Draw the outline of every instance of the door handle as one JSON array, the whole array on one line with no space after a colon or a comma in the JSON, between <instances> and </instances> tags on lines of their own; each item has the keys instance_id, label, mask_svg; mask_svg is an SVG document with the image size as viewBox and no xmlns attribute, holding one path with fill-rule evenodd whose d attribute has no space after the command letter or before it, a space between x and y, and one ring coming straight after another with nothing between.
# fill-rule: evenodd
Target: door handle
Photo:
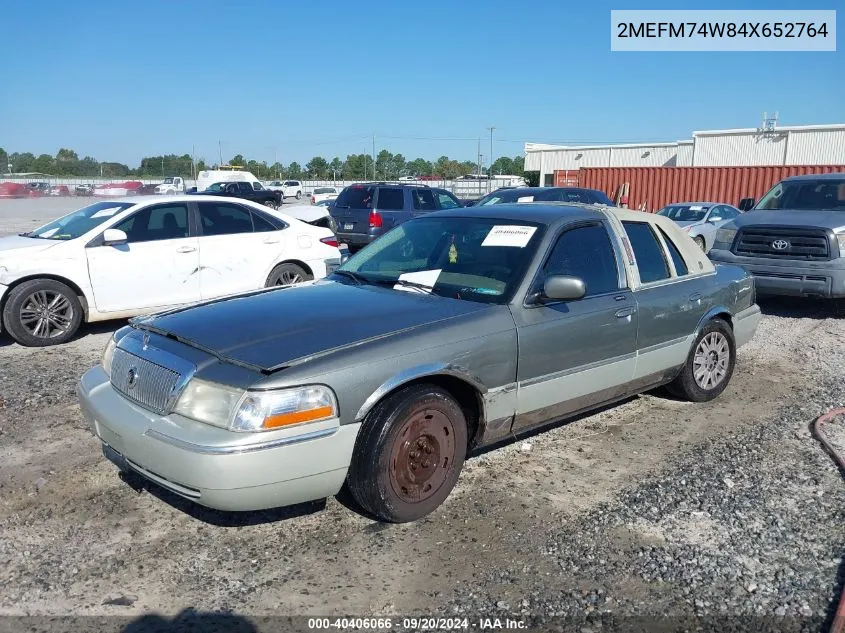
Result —
<instances>
[{"instance_id":1,"label":"door handle","mask_svg":"<svg viewBox=\"0 0 845 633\"><path fill-rule=\"evenodd\" d=\"M622 301L626 299L628 297L625 295L618 295L614 297L615 302L616 301Z\"/></svg>"},{"instance_id":2,"label":"door handle","mask_svg":"<svg viewBox=\"0 0 845 633\"><path fill-rule=\"evenodd\" d=\"M636 307L628 307L616 311L615 313L616 317L621 318L628 317L636 313Z\"/></svg>"},{"instance_id":3,"label":"door handle","mask_svg":"<svg viewBox=\"0 0 845 633\"><path fill-rule=\"evenodd\" d=\"M196 247L190 246L183 246L179 248L178 248L176 252L179 253L188 253L197 251Z\"/></svg>"},{"instance_id":4,"label":"door handle","mask_svg":"<svg viewBox=\"0 0 845 633\"><path fill-rule=\"evenodd\" d=\"M697 302L701 300L702 296L702 294L698 292L694 293L689 296L689 300L692 302Z\"/></svg>"}]
</instances>

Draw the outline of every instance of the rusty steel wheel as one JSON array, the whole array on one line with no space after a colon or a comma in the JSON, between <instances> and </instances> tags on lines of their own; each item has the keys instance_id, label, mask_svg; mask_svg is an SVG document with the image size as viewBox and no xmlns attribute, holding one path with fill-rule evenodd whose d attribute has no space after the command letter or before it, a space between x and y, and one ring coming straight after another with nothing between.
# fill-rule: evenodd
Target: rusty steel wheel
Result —
<instances>
[{"instance_id":1,"label":"rusty steel wheel","mask_svg":"<svg viewBox=\"0 0 845 633\"><path fill-rule=\"evenodd\" d=\"M399 523L417 520L432 512L446 499L457 481L467 452L467 424L461 407L447 391L430 384L421 384L401 389L385 399L368 415L359 432L347 479L347 487L362 509L380 520Z\"/></svg>"},{"instance_id":2,"label":"rusty steel wheel","mask_svg":"<svg viewBox=\"0 0 845 633\"><path fill-rule=\"evenodd\" d=\"M438 409L418 409L403 425L392 447L390 466L390 481L394 491L405 503L420 503L437 493L447 479L449 468L455 461L455 433L452 421Z\"/></svg>"}]
</instances>

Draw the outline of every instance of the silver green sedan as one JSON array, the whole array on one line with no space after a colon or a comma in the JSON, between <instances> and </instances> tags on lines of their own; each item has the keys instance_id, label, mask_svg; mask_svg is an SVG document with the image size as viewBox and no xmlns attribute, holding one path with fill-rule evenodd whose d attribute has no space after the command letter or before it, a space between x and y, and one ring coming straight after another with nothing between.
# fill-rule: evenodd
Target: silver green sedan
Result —
<instances>
[{"instance_id":1,"label":"silver green sedan","mask_svg":"<svg viewBox=\"0 0 845 633\"><path fill-rule=\"evenodd\" d=\"M691 236L704 252L708 252L714 244L716 232L722 225L740 215L741 211L730 205L711 202L685 202L671 204L658 211L658 215L665 216L672 220Z\"/></svg>"}]
</instances>

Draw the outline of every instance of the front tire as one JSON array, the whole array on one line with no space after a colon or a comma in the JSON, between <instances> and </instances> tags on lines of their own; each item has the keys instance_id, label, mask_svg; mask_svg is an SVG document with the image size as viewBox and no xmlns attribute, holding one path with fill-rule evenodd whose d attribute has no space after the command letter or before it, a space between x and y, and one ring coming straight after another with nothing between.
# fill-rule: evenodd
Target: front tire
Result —
<instances>
[{"instance_id":1,"label":"front tire","mask_svg":"<svg viewBox=\"0 0 845 633\"><path fill-rule=\"evenodd\" d=\"M264 205L272 209L278 209L279 205L275 200L268 200L264 202Z\"/></svg>"},{"instance_id":2,"label":"front tire","mask_svg":"<svg viewBox=\"0 0 845 633\"><path fill-rule=\"evenodd\" d=\"M349 492L362 509L381 521L399 523L415 521L431 513L447 498L459 477L467 451L467 424L462 409L449 393L431 384L421 384L401 389L380 403L367 417L357 439L346 481Z\"/></svg>"},{"instance_id":3,"label":"front tire","mask_svg":"<svg viewBox=\"0 0 845 633\"><path fill-rule=\"evenodd\" d=\"M16 342L22 345L32 347L41 347L61 344L71 339L77 331L82 321L83 315L82 306L75 292L65 284L51 279L37 279L20 284L11 291L3 312L3 323L5 328Z\"/></svg>"},{"instance_id":4,"label":"front tire","mask_svg":"<svg viewBox=\"0 0 845 633\"><path fill-rule=\"evenodd\" d=\"M704 402L714 399L724 391L732 377L736 360L736 344L731 327L724 320L716 318L710 321L704 326L696 339L680 374L668 387L671 393L694 402Z\"/></svg>"},{"instance_id":5,"label":"front tire","mask_svg":"<svg viewBox=\"0 0 845 633\"><path fill-rule=\"evenodd\" d=\"M271 272L266 283L266 287L283 286L288 286L312 280L313 276L297 264L289 263L284 263L274 268Z\"/></svg>"}]
</instances>

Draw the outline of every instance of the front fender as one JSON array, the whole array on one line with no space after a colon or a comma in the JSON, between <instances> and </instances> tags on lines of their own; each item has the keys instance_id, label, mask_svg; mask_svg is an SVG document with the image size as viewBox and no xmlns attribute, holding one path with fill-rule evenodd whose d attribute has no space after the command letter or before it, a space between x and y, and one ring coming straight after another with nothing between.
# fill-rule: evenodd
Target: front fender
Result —
<instances>
[{"instance_id":1,"label":"front fender","mask_svg":"<svg viewBox=\"0 0 845 633\"><path fill-rule=\"evenodd\" d=\"M483 407L484 397L488 390L481 380L471 372L464 368L457 365L446 363L430 363L404 369L384 382L372 393L366 399L356 414L355 421L362 421L377 403L389 393L404 385L421 378L439 376L447 376L461 380L471 386L482 396L481 401ZM481 419L485 419L483 410Z\"/></svg>"}]
</instances>

